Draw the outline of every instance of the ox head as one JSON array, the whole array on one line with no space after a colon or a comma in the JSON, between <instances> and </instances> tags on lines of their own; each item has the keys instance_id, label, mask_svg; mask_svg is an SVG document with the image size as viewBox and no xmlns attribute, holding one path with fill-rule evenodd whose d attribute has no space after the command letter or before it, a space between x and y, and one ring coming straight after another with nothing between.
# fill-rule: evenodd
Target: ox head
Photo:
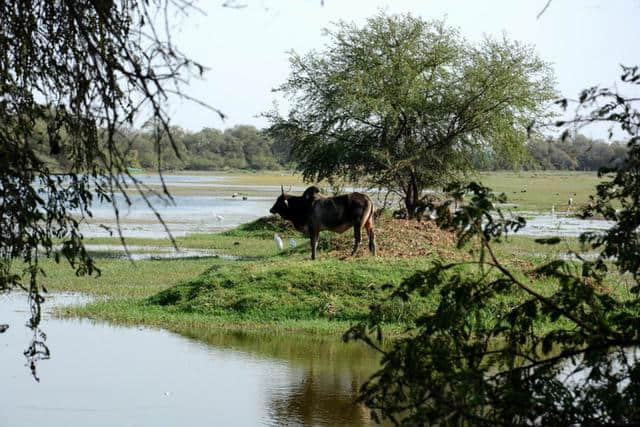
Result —
<instances>
[{"instance_id":1,"label":"ox head","mask_svg":"<svg viewBox=\"0 0 640 427\"><path fill-rule=\"evenodd\" d=\"M320 189L316 186L310 186L303 192L302 196L304 200L309 202L314 200L321 193Z\"/></svg>"},{"instance_id":2,"label":"ox head","mask_svg":"<svg viewBox=\"0 0 640 427\"><path fill-rule=\"evenodd\" d=\"M288 195L285 194L281 184L281 195L277 199L270 211L271 214L278 214L283 217L289 210Z\"/></svg>"}]
</instances>

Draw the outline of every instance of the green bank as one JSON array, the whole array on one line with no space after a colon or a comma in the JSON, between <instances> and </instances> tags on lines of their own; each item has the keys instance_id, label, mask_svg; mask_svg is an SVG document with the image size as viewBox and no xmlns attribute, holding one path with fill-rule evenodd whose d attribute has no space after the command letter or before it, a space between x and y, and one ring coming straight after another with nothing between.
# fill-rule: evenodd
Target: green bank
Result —
<instances>
[{"instance_id":1,"label":"green bank","mask_svg":"<svg viewBox=\"0 0 640 427\"><path fill-rule=\"evenodd\" d=\"M205 247L216 251L233 250L238 258L231 259L215 256L199 258L151 259L132 262L123 257L117 258L101 253L96 254L101 271L100 277L77 277L65 266L48 263L44 265L47 274L44 283L50 291L83 292L97 297L91 304L63 309L62 315L108 321L118 324L155 326L177 331L191 329L236 331L339 336L351 325L365 319L372 304L382 303L381 311L388 334L401 333L405 325L414 321L420 314L432 311L438 304L438 293L425 297L413 296L407 300L389 297L392 287L418 271L428 269L434 261L471 260L470 248L456 249L450 240L440 238L439 242L413 240L410 245L424 245L429 255L401 257L395 252L387 256L371 257L363 248L354 258L347 256L348 249L341 249L352 240L348 232L338 237L328 235L324 237L320 259L314 262L309 260L309 248L306 239L299 238L300 246L279 252L272 238L274 231L288 232L286 224L268 217L223 233L195 235L179 240L182 245ZM516 237L498 245L496 249L510 267L540 293L551 294L558 285L544 276L533 276L526 272L541 263L562 255L569 250L580 250L579 243L574 239L563 239L559 246L542 246L525 237ZM515 291L498 297L492 310L483 321L490 323L505 309L525 300L526 294ZM381 230L389 234L400 234L395 229L406 222L386 218L379 221ZM476 274L475 266L471 263L450 274ZM611 293L627 299L625 287L612 286ZM539 325L545 330L554 325Z\"/></svg>"},{"instance_id":2,"label":"green bank","mask_svg":"<svg viewBox=\"0 0 640 427\"><path fill-rule=\"evenodd\" d=\"M474 178L491 188L494 192L506 194L510 203L514 204L514 209L520 211L549 212L553 206L557 213L566 212L568 208L569 198L573 199L573 212L578 208L587 204L589 200L589 196L595 194L595 186L602 181L595 172L557 171L524 171L520 172L503 171L480 173Z\"/></svg>"},{"instance_id":3,"label":"green bank","mask_svg":"<svg viewBox=\"0 0 640 427\"><path fill-rule=\"evenodd\" d=\"M390 292L387 285L396 285L413 272L429 267L431 257L371 257L363 250L353 258L331 248L350 241L352 237L347 233L339 238L325 233L320 244L324 256L313 263L309 258L309 245L305 238L298 238L299 247L279 252L273 240L274 231L289 235L293 232L287 224L270 216L219 234L190 235L176 241L183 248L205 248L237 257L233 258L213 256L201 258L153 259L131 262L124 257L116 258L103 253L97 253L101 277L85 278L74 276L69 270L51 263L46 266L53 271L46 277L46 285L50 290L82 292L98 296L97 300L85 306L66 308L63 315L104 320L120 324L143 324L175 330L194 327L249 331L292 332L310 334L341 334L353 323L363 320L368 313L370 305L386 300ZM419 313L428 309L431 302L426 300L404 301L397 298L383 302L383 309L391 331L402 323L415 319ZM94 238L91 243L110 244L114 240ZM131 244L142 245L148 241L131 239Z\"/></svg>"},{"instance_id":4,"label":"green bank","mask_svg":"<svg viewBox=\"0 0 640 427\"><path fill-rule=\"evenodd\" d=\"M316 334L340 334L367 315L370 305L384 301L385 323L389 331L401 331L403 325L437 305L437 297L388 300L389 285L396 285L417 271L428 269L435 260L446 262L470 257L469 248L455 249L452 237L434 229L414 233L414 222L396 221L385 215L376 222L381 256L372 259L363 247L354 259L348 256L352 235L325 234L320 241L320 261L310 262L308 240L298 235L296 248L279 251L273 240L274 232L289 237L297 234L287 224L272 217L264 218L221 233L189 235L175 239L179 249L205 249L216 255L206 257L150 259L133 262L106 249L94 253L101 271L100 277L77 277L67 266L45 261L43 265L47 275L43 282L50 291L81 292L96 296L96 300L89 305L64 309L64 315L104 320L121 324L145 324L176 330L192 327L231 330ZM516 200L521 209L544 210L556 193L566 195L574 189L576 201L585 201L599 179L592 173L501 172L481 175L482 181ZM576 238L563 238L559 245L542 247L527 237L513 237L496 246L497 253L542 294L553 292L557 285L544 277L527 275L527 270L572 251L583 252ZM131 239L126 242L134 248L131 252L165 250L173 244L167 239ZM495 306L516 304L525 297L516 293L501 297ZM86 239L88 244L109 245L119 244L118 238ZM624 298L625 288L617 286L611 290ZM271 174L274 183L280 174ZM466 273L474 273L470 265Z\"/></svg>"}]
</instances>

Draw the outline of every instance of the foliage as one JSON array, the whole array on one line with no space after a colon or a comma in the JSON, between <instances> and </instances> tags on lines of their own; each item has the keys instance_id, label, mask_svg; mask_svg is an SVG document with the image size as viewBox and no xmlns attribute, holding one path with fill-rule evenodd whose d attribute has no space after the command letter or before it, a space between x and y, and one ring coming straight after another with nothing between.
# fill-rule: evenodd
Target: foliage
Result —
<instances>
[{"instance_id":1,"label":"foliage","mask_svg":"<svg viewBox=\"0 0 640 427\"><path fill-rule=\"evenodd\" d=\"M506 425L591 425L636 423L640 421L640 368L638 347L640 343L640 247L639 242L640 154L638 139L638 114L634 98L626 98L607 89L590 89L582 93L579 104L603 102L587 115L576 117L575 121L587 123L604 120L617 124L630 135L627 158L617 168L602 170L611 180L598 185L598 193L584 214L596 212L616 223L610 230L602 234L586 233L580 239L601 252L595 261L584 260L576 253L576 261L557 259L536 268L524 275L514 273L497 258L492 245L524 225L523 218L505 218L495 204L504 201L504 196L495 196L488 188L475 184L453 189L459 195L465 192L472 194L468 203L451 217L445 205L439 212L442 226L456 231L461 246L472 241L476 242L476 274L460 273L461 263L434 263L432 267L405 279L392 295L399 297L439 295L440 303L434 311L422 313L415 325L408 328L409 336L394 343L389 351L379 350L384 354L382 368L362 387L360 397L372 410L376 417L388 418L397 424ZM361 339L378 349L372 334L382 323L375 304L369 319L350 330L345 338ZM605 274L617 271L620 277L631 274L633 283L624 299L606 292L602 285ZM531 281L538 277L549 277L557 283L557 288L540 293L531 288ZM519 293L522 300L516 305L500 304L499 295ZM638 84L637 68L624 68L623 81ZM539 239L540 244L556 244L559 238ZM481 320L493 315L497 320L489 325ZM541 328L542 323L556 324L551 330Z\"/></svg>"},{"instance_id":2,"label":"foliage","mask_svg":"<svg viewBox=\"0 0 640 427\"><path fill-rule=\"evenodd\" d=\"M286 119L275 112L266 114L271 122L269 133L277 141L291 141L291 156L306 179L315 181L337 177L355 181L361 180L374 187L385 188L401 195L410 214L414 213L424 197L422 192L427 186L446 183L471 168L469 158L474 150L489 146L509 159L517 158L524 145L527 125L541 113L554 94L550 68L528 47L512 41L487 39L478 44L471 44L442 22L421 20L410 15L388 16L381 13L367 21L363 28L342 21L329 35L329 43L322 52L313 51L303 56L291 52L291 73L286 82L275 90L291 99L292 107Z\"/></svg>"},{"instance_id":3,"label":"foliage","mask_svg":"<svg viewBox=\"0 0 640 427\"><path fill-rule=\"evenodd\" d=\"M623 161L627 153L626 144L619 142L608 142L590 139L578 133L575 137L555 140L536 137L530 139L525 146L529 159L525 159L521 167L530 170L567 170L596 171L601 168L619 166ZM489 148L478 150L472 154L471 159L474 168L487 171L506 170L513 168L513 164L495 153Z\"/></svg>"},{"instance_id":4,"label":"foliage","mask_svg":"<svg viewBox=\"0 0 640 427\"><path fill-rule=\"evenodd\" d=\"M421 314L414 326L408 326L409 337L394 342L390 351L383 351L383 368L362 386L361 398L376 414L400 424L503 425L526 425L540 423L546 425L596 424L637 420L640 391L636 389L639 373L634 347L640 344L640 301L635 296L625 302L599 291L601 275L585 262L582 266L556 259L523 275L512 273L495 255L492 244L525 225L523 218L507 218L494 208L495 203L503 201L486 188L472 183L464 189L473 194L468 204L450 218L445 208L440 210L442 226L457 230L460 246L474 240L478 245L475 274L460 269L464 263L435 262L430 269L416 273L405 280L393 293L394 297L407 298L413 295L438 296L440 301L435 310ZM363 340L378 348L369 334L382 325L378 307L374 304L369 320L351 329L346 337ZM537 276L547 276L557 280L558 289L548 294L535 291L529 282ZM521 295L517 304L501 304L500 296L506 294ZM541 323L556 324L552 330L541 330ZM548 239L539 243L553 244L558 240ZM495 317L491 324L482 320Z\"/></svg>"},{"instance_id":5,"label":"foliage","mask_svg":"<svg viewBox=\"0 0 640 427\"><path fill-rule=\"evenodd\" d=\"M122 191L128 203L127 191L142 190L141 184L127 173L128 156L125 129L142 120L151 120L155 129L164 132L167 146L177 149L170 132L169 121L164 105L170 95L180 96L180 85L191 73L202 73L203 67L185 57L171 42L169 26L154 24L188 7L189 2L180 0L132 1L32 1L4 2L0 5L0 117L0 190L0 291L18 287L27 291L31 302L31 316L28 326L34 330L33 344L24 352L35 377L36 360L49 356L44 334L38 330L43 299L38 277L43 273L39 263L42 258L66 259L78 275L91 274L98 271L83 245L79 227L84 218L91 216L90 207L94 201L112 201L117 216L119 211L114 194ZM166 150L158 137L154 142L156 156L160 159ZM53 170L48 160L65 158ZM11 266L17 258L22 260L17 271ZM59 250L54 244L54 237L62 242Z\"/></svg>"},{"instance_id":6,"label":"foliage","mask_svg":"<svg viewBox=\"0 0 640 427\"><path fill-rule=\"evenodd\" d=\"M604 259L613 258L620 271L632 273L636 281L640 281L640 110L638 106L640 98L625 96L611 89L590 88L582 92L580 99L580 105L594 108L587 115L577 117L575 121L585 123L597 121L616 124L631 136L627 146L627 157L623 163L617 167L602 168L598 174L611 179L596 186L597 195L592 198L583 216L589 216L595 213L616 224L603 235L592 233L585 233L581 238L584 242L588 242L593 249L601 249L601 256L593 267L604 273L608 271ZM640 74L638 66L633 67L623 67L622 82L630 86L640 86Z\"/></svg>"},{"instance_id":7,"label":"foliage","mask_svg":"<svg viewBox=\"0 0 640 427\"><path fill-rule=\"evenodd\" d=\"M531 140L527 147L533 161L531 167L535 169L544 169L596 171L604 167L611 167L620 166L627 154L626 144L616 142L610 143L603 141L589 139L582 135L577 135L573 138L568 138L563 141L553 141L538 139Z\"/></svg>"},{"instance_id":8,"label":"foliage","mask_svg":"<svg viewBox=\"0 0 640 427\"><path fill-rule=\"evenodd\" d=\"M250 125L239 125L222 131L212 128L205 128L197 132L191 132L176 126L170 126L173 142L177 150L173 150L169 139L162 130L156 135L156 129L151 125L142 130L130 129L122 130L120 137L116 141L116 145L123 154L123 165L129 168L153 170L221 170L230 169L275 170L287 166L287 156L279 150L263 132ZM39 158L45 160L53 170L66 170L70 167L69 158L63 153L51 157L44 146L36 145L33 147ZM158 156L155 144L156 136L158 136L162 154Z\"/></svg>"}]
</instances>

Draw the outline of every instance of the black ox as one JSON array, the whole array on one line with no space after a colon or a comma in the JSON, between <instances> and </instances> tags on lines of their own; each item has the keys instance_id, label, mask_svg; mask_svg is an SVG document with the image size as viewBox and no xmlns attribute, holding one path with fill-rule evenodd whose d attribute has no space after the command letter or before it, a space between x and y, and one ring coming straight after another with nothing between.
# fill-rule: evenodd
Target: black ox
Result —
<instances>
[{"instance_id":1,"label":"black ox","mask_svg":"<svg viewBox=\"0 0 640 427\"><path fill-rule=\"evenodd\" d=\"M373 220L374 206L370 198L366 195L357 192L333 197L325 197L320 194L320 190L314 185L305 190L301 196L293 196L285 193L281 186L282 193L269 211L273 214L278 214L283 218L292 222L295 228L311 239L311 258L315 259L319 235L320 231L329 230L334 232L342 233L353 226L355 243L351 256L355 254L361 241L361 227L365 227L369 240L369 250L375 256L376 250Z\"/></svg>"}]
</instances>

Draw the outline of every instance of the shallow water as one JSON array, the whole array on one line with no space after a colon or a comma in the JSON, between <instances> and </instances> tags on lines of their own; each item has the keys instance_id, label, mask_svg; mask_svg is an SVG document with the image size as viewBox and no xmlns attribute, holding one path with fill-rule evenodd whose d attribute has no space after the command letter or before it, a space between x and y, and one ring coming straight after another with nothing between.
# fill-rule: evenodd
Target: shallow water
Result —
<instances>
[{"instance_id":1,"label":"shallow water","mask_svg":"<svg viewBox=\"0 0 640 427\"><path fill-rule=\"evenodd\" d=\"M211 175L163 175L164 182L172 195L172 199L150 195L149 199L175 238L191 233L222 231L270 214L269 211L281 191L280 186L255 184L232 184L225 181L228 177ZM132 189L129 195L130 205L120 193L114 197L120 213L120 230L125 237L155 238L166 238L166 228L160 223L141 195ZM117 235L116 222L112 203L94 203L91 210L93 216L82 223L81 229L84 237L107 237ZM158 175L135 175L141 182L160 191L160 180ZM287 186L286 191L299 195L307 187L299 186ZM364 191L360 188L345 188L345 191ZM102 225L111 228L111 232Z\"/></svg>"},{"instance_id":2,"label":"shallow water","mask_svg":"<svg viewBox=\"0 0 640 427\"><path fill-rule=\"evenodd\" d=\"M377 355L361 344L345 344L337 340L306 340L294 337L223 334L214 331L192 330L180 331L182 335L156 329L121 327L85 320L64 320L46 317L42 324L53 357L38 364L39 384L32 379L21 352L28 344L31 332L24 325L27 315L27 304L23 294L0 295L0 323L9 323L10 327L0 338L0 426L70 426L144 426L209 425L232 426L277 425L370 425L368 409L354 403L359 386L378 365ZM80 296L58 295L47 306L87 300Z\"/></svg>"},{"instance_id":3,"label":"shallow water","mask_svg":"<svg viewBox=\"0 0 640 427\"><path fill-rule=\"evenodd\" d=\"M227 183L225 176L205 175L164 175L165 182L169 190L174 192L172 203L154 196L150 199L174 236L179 237L190 233L222 231L270 214L269 210L280 192L280 187L273 185L248 184L239 185ZM585 231L602 231L610 227L612 223L600 220L581 220L560 214L556 215L520 212L518 214L528 214L531 218L527 220L527 226L518 234L532 236L576 236ZM162 238L167 236L165 229L139 195L132 195L130 207L125 203L122 196L116 197L121 216L121 231L125 237ZM111 203L97 203L92 208L93 218L81 227L85 237L106 237L110 235L100 224L110 226L115 235L115 220ZM160 181L157 175L135 175L144 183L151 186L158 185ZM287 191L297 194L303 191L304 187L287 187ZM242 196L250 193L246 201ZM344 191L354 191L349 188Z\"/></svg>"},{"instance_id":4,"label":"shallow water","mask_svg":"<svg viewBox=\"0 0 640 427\"><path fill-rule=\"evenodd\" d=\"M173 193L172 199L151 195L147 197L175 237L183 236L189 233L222 231L270 214L268 210L273 204L279 188L274 186L239 186L226 183L227 177L211 175L164 175L163 179L169 191ZM166 231L144 199L135 189L129 189L129 204L122 194L116 194L115 200L120 216L120 230L125 237L160 238L166 237ZM81 225L81 230L85 237L107 237L117 234L117 225L113 205L108 202L95 202L91 208L92 217L83 219ZM153 174L144 174L134 176L144 184L156 189L160 192L160 178ZM241 187L252 190L252 195L248 197Z\"/></svg>"},{"instance_id":5,"label":"shallow water","mask_svg":"<svg viewBox=\"0 0 640 427\"><path fill-rule=\"evenodd\" d=\"M253 198L246 200L207 195L191 196L175 196L172 204L158 199L152 199L153 205L175 237L183 236L189 233L221 231L251 221L260 217L269 215L269 211L276 197L266 198ZM132 204L128 206L124 203L121 197L117 197L120 213L121 229L125 237L136 237L159 238L166 237L166 232L164 226L158 222L154 214L141 197L131 197ZM111 204L101 203L93 205L92 211L93 217L90 223L82 225L81 229L85 237L107 237L110 233L99 224L107 225L114 228L116 223Z\"/></svg>"},{"instance_id":6,"label":"shallow water","mask_svg":"<svg viewBox=\"0 0 640 427\"><path fill-rule=\"evenodd\" d=\"M578 218L559 215L546 214L544 215L537 215L528 219L525 227L517 233L518 235L535 236L553 236L576 237L583 233L588 231L597 232L602 232L613 226L613 222L609 221L592 219L584 220Z\"/></svg>"},{"instance_id":7,"label":"shallow water","mask_svg":"<svg viewBox=\"0 0 640 427\"><path fill-rule=\"evenodd\" d=\"M241 257L225 254L220 254L215 251L206 249L186 248L182 248L177 250L172 246L157 246L127 245L128 255L123 245L99 244L85 244L85 249L90 252L94 258L115 258L128 259L136 261L140 260L159 259L198 258L216 257L231 260L237 260Z\"/></svg>"}]
</instances>

